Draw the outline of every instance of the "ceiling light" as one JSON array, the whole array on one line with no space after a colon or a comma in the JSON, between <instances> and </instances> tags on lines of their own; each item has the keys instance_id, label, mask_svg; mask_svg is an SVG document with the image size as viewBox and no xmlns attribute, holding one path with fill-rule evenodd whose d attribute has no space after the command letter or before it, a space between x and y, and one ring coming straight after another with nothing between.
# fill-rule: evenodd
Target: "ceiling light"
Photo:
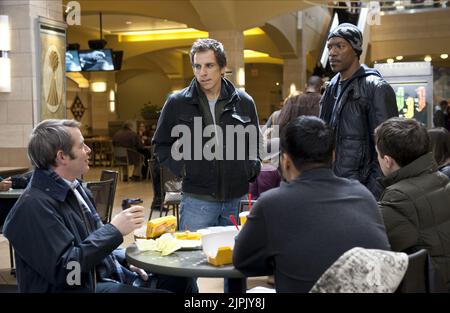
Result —
<instances>
[{"instance_id":1,"label":"ceiling light","mask_svg":"<svg viewBox=\"0 0 450 313\"><path fill-rule=\"evenodd\" d=\"M399 60L397 61L403 60L403 56L396 56L396 60Z\"/></svg>"},{"instance_id":2,"label":"ceiling light","mask_svg":"<svg viewBox=\"0 0 450 313\"><path fill-rule=\"evenodd\" d=\"M447 59L448 58L448 54L441 54L440 57L442 59Z\"/></svg>"},{"instance_id":3,"label":"ceiling light","mask_svg":"<svg viewBox=\"0 0 450 313\"><path fill-rule=\"evenodd\" d=\"M279 86L280 83L278 82L274 83L277 85L275 86Z\"/></svg>"},{"instance_id":4,"label":"ceiling light","mask_svg":"<svg viewBox=\"0 0 450 313\"><path fill-rule=\"evenodd\" d=\"M426 55L424 59L424 61L429 62L433 61L432 60L431 56L430 55Z\"/></svg>"},{"instance_id":5,"label":"ceiling light","mask_svg":"<svg viewBox=\"0 0 450 313\"><path fill-rule=\"evenodd\" d=\"M107 86L106 82L94 82L90 84L91 90L93 92L105 92L107 87Z\"/></svg>"},{"instance_id":6,"label":"ceiling light","mask_svg":"<svg viewBox=\"0 0 450 313\"><path fill-rule=\"evenodd\" d=\"M133 23L130 21L126 21L127 26L128 25L131 25Z\"/></svg>"},{"instance_id":7,"label":"ceiling light","mask_svg":"<svg viewBox=\"0 0 450 313\"><path fill-rule=\"evenodd\" d=\"M388 60L387 58L387 63L390 64L394 63L394 59L393 58L389 58Z\"/></svg>"}]
</instances>

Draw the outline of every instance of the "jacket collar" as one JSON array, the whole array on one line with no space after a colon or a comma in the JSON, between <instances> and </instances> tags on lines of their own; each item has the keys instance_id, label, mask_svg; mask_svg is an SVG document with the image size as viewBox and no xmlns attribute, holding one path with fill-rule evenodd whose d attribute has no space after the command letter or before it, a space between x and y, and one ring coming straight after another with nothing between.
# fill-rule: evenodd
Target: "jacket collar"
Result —
<instances>
[{"instance_id":1,"label":"jacket collar","mask_svg":"<svg viewBox=\"0 0 450 313\"><path fill-rule=\"evenodd\" d=\"M225 78L221 78L221 89L218 101L219 100L227 100L227 104L238 102L240 99L239 95L235 87L229 80ZM199 104L199 93L202 92L195 77L194 77L191 82L189 86L182 91L182 95L185 97L187 102L193 104Z\"/></svg>"},{"instance_id":2,"label":"jacket collar","mask_svg":"<svg viewBox=\"0 0 450 313\"><path fill-rule=\"evenodd\" d=\"M30 185L34 188L41 190L46 193L51 197L61 202L65 201L69 191L71 190L70 186L55 172L50 170L35 169L34 173L30 182Z\"/></svg>"},{"instance_id":3,"label":"jacket collar","mask_svg":"<svg viewBox=\"0 0 450 313\"><path fill-rule=\"evenodd\" d=\"M429 173L437 171L437 165L434 159L432 152L429 152L416 159L416 160L385 177L380 178L380 182L385 188L407 178L416 177L421 175L425 173Z\"/></svg>"},{"instance_id":4,"label":"jacket collar","mask_svg":"<svg viewBox=\"0 0 450 313\"><path fill-rule=\"evenodd\" d=\"M300 175L291 182L300 182L306 180L311 180L323 178L330 178L335 177L335 175L330 167L319 167L302 171Z\"/></svg>"}]
</instances>

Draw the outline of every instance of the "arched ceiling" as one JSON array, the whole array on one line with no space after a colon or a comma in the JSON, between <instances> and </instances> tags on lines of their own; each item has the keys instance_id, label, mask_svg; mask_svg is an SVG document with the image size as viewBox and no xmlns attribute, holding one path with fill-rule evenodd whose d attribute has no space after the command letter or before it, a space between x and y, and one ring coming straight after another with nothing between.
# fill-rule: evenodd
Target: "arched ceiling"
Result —
<instances>
[{"instance_id":1,"label":"arched ceiling","mask_svg":"<svg viewBox=\"0 0 450 313\"><path fill-rule=\"evenodd\" d=\"M170 21L185 24L189 27L207 31L218 30L243 30L263 25L267 21L281 15L291 12L300 10L312 6L310 4L300 0L266 0L262 1L246 0L144 0L130 0L126 1L110 0L106 1L98 0L79 0L82 15L91 15L100 12L104 14L116 14L166 19ZM68 0L63 1L66 5ZM104 28L108 28L105 24Z\"/></svg>"}]
</instances>

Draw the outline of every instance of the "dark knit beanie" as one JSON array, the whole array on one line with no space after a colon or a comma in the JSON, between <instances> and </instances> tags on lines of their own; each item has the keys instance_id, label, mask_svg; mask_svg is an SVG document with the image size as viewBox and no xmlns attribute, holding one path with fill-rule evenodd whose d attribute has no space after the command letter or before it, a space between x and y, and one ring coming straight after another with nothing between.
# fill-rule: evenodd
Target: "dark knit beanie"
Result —
<instances>
[{"instance_id":1,"label":"dark knit beanie","mask_svg":"<svg viewBox=\"0 0 450 313\"><path fill-rule=\"evenodd\" d=\"M344 23L339 25L329 33L327 40L329 40L333 37L340 37L348 41L359 57L362 52L362 47L363 39L362 34L358 27L352 24L348 23Z\"/></svg>"}]
</instances>

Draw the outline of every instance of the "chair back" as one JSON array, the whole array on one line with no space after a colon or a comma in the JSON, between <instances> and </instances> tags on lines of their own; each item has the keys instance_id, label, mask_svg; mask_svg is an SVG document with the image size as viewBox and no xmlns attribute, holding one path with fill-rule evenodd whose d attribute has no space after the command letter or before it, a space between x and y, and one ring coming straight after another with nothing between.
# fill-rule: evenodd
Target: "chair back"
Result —
<instances>
[{"instance_id":1,"label":"chair back","mask_svg":"<svg viewBox=\"0 0 450 313\"><path fill-rule=\"evenodd\" d=\"M111 193L113 189L114 179L104 181L90 182L87 183L87 188L91 191L95 204L97 212L104 223L109 223L111 214L110 210L112 210L112 206L110 205Z\"/></svg>"},{"instance_id":2,"label":"chair back","mask_svg":"<svg viewBox=\"0 0 450 313\"><path fill-rule=\"evenodd\" d=\"M114 156L113 160L114 162L114 166L128 166L128 159L127 148L116 146L113 147Z\"/></svg>"},{"instance_id":3,"label":"chair back","mask_svg":"<svg viewBox=\"0 0 450 313\"><path fill-rule=\"evenodd\" d=\"M321 276L314 285L310 291L312 293L392 293L397 289L403 278L408 266L408 255L401 252L396 252L373 249L367 249L359 247L355 247L347 251L334 262Z\"/></svg>"},{"instance_id":4,"label":"chair back","mask_svg":"<svg viewBox=\"0 0 450 313\"><path fill-rule=\"evenodd\" d=\"M239 208L239 212L237 213L239 213L250 210L249 209L249 207L250 201L246 199L244 200L240 200ZM256 202L256 200L251 200L251 206L252 204L252 208Z\"/></svg>"},{"instance_id":5,"label":"chair back","mask_svg":"<svg viewBox=\"0 0 450 313\"><path fill-rule=\"evenodd\" d=\"M107 170L103 170L101 173L100 181L102 181L113 180L113 184L111 192L109 202L108 200L109 205L108 212L109 210L109 215L108 219L110 222L112 215L112 213L114 205L115 195L117 187L117 185L119 177L119 172L117 171Z\"/></svg>"},{"instance_id":6,"label":"chair back","mask_svg":"<svg viewBox=\"0 0 450 313\"><path fill-rule=\"evenodd\" d=\"M412 254L408 255L409 261L408 268L401 283L395 293L438 293L442 292L445 293L449 292L443 280L441 275L433 263L426 249L422 249Z\"/></svg>"}]
</instances>

